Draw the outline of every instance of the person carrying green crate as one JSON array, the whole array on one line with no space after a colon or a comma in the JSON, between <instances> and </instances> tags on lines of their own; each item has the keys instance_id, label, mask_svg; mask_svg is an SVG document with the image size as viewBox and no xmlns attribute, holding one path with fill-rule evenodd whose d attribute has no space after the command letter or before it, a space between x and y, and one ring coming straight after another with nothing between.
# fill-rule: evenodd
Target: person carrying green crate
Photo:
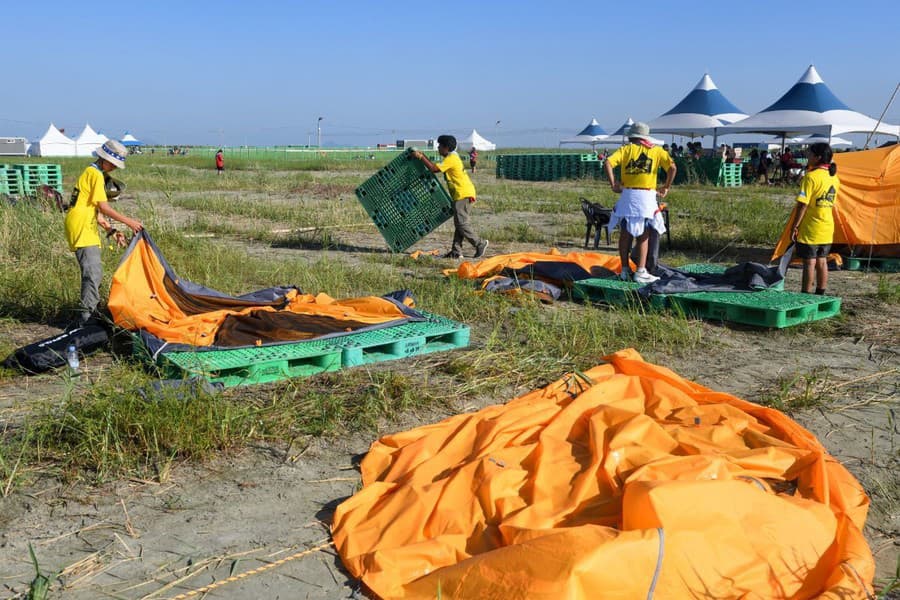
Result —
<instances>
[{"instance_id":1,"label":"person carrying green crate","mask_svg":"<svg viewBox=\"0 0 900 600\"><path fill-rule=\"evenodd\" d=\"M476 202L476 190L464 167L463 162L456 151L457 141L453 135L442 135L437 138L438 146L438 151L443 160L437 164L433 163L421 152L416 150L411 153L409 157L421 160L432 173L443 173L453 202L455 231L451 250L445 254L442 258L458 259L462 258L463 240L467 241L475 247L473 258L478 259L482 258L488 245L488 240L482 238L475 232L470 223L469 214L469 205Z\"/></svg>"},{"instance_id":2,"label":"person carrying green crate","mask_svg":"<svg viewBox=\"0 0 900 600\"><path fill-rule=\"evenodd\" d=\"M667 195L677 172L675 163L663 148L653 144L649 128L645 123L635 122L628 131L629 143L615 151L603 164L613 192L621 195L614 207L608 227L610 232L618 226L620 231L618 248L622 264L621 276L622 280L630 280L629 257L632 241L636 239L637 259L637 268L632 279L637 283L648 284L660 279L646 269L651 228L659 234L665 233L666 228L663 216L657 202L657 197L663 198ZM667 176L664 185L657 188L657 171L661 168L666 170ZM621 165L621 183L617 181L613 168Z\"/></svg>"},{"instance_id":3,"label":"person carrying green crate","mask_svg":"<svg viewBox=\"0 0 900 600\"><path fill-rule=\"evenodd\" d=\"M144 228L141 222L121 214L109 205L106 189L105 176L118 168L124 169L127 150L119 141L109 140L95 150L97 160L86 168L77 180L65 218L65 233L70 250L75 253L81 272L80 312L72 325L81 326L93 317L100 300L99 289L102 278L102 266L100 256L101 242L97 229L98 225L104 229L108 239L113 239L119 247L127 246L125 234L115 229L106 217L121 222L137 234Z\"/></svg>"},{"instance_id":4,"label":"person carrying green crate","mask_svg":"<svg viewBox=\"0 0 900 600\"><path fill-rule=\"evenodd\" d=\"M803 260L802 293L812 293L815 285L815 294L824 295L827 285L828 274L827 257L833 240L834 230L833 208L840 188L840 181L836 175L838 166L832 162L833 152L829 144L825 143L811 144L806 152L808 159L807 173L801 181L800 191L796 199L791 228L791 239L795 242L797 257Z\"/></svg>"}]
</instances>

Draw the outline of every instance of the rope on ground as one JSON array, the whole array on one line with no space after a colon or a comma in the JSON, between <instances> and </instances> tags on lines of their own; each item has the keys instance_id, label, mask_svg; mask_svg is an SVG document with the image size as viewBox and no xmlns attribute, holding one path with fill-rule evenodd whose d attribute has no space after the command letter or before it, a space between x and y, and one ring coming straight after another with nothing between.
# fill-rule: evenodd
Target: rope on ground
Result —
<instances>
[{"instance_id":1,"label":"rope on ground","mask_svg":"<svg viewBox=\"0 0 900 600\"><path fill-rule=\"evenodd\" d=\"M314 547L301 551L255 569L250 570L215 582L209 585L177 595L170 600L182 600L206 593L223 585L243 579L252 575L255 575L277 567L285 563L322 550L333 545L332 541L328 540Z\"/></svg>"}]
</instances>

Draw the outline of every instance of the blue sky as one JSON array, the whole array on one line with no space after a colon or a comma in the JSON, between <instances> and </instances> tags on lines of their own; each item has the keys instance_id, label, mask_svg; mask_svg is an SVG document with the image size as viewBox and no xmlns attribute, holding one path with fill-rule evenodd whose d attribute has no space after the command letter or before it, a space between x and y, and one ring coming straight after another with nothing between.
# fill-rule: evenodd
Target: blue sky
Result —
<instances>
[{"instance_id":1,"label":"blue sky","mask_svg":"<svg viewBox=\"0 0 900 600\"><path fill-rule=\"evenodd\" d=\"M727 98L750 115L773 103L813 64L832 91L850 107L878 119L900 77L900 47L895 39L900 7L896 0L843 2L820 0L813 2L579 2L409 2L405 1L201 2L162 1L135 3L16 2L3 5L5 82L0 105L0 136L39 137L51 121L75 136L86 123L112 137L129 130L142 139L166 144L258 145L315 143L316 122L320 116L323 145L369 144L477 130L502 146L555 145L559 138L579 132L594 116L609 131L627 119L651 120L675 106L707 71ZM884 117L888 123L900 123L900 97Z\"/></svg>"}]
</instances>

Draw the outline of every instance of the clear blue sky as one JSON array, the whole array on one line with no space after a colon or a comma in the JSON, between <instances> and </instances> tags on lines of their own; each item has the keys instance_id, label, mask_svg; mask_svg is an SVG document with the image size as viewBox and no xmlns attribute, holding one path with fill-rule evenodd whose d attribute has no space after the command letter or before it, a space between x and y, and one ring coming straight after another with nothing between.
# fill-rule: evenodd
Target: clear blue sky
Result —
<instances>
[{"instance_id":1,"label":"clear blue sky","mask_svg":"<svg viewBox=\"0 0 900 600\"><path fill-rule=\"evenodd\" d=\"M0 105L0 136L39 137L51 121L75 136L87 122L110 137L127 131L154 143L257 145L315 143L315 126L321 115L322 144L367 144L477 130L502 146L555 145L560 137L578 132L594 117L610 131L628 118L651 120L675 106L707 71L727 98L750 115L773 103L813 64L833 92L850 107L878 119L900 77L900 45L897 41L900 7L898 0L842 2L823 0L804 2L719 2L485 1L479 2L335 1L158 2L17 2L3 4L4 82ZM900 97L885 116L889 123L900 123Z\"/></svg>"}]
</instances>

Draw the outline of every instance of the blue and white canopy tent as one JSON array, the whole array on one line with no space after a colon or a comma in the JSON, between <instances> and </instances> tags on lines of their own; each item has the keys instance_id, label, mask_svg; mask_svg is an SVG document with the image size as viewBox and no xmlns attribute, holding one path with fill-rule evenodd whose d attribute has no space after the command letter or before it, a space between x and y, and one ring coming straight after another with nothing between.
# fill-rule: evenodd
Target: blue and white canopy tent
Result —
<instances>
[{"instance_id":1,"label":"blue and white canopy tent","mask_svg":"<svg viewBox=\"0 0 900 600\"><path fill-rule=\"evenodd\" d=\"M598 142L597 145L610 146L619 146L624 145L628 142L627 134L634 122L635 121L630 117L618 128L604 139ZM656 145L664 145L664 141L651 136L650 141ZM651 134L655 132L651 127Z\"/></svg>"},{"instance_id":2,"label":"blue and white canopy tent","mask_svg":"<svg viewBox=\"0 0 900 600\"><path fill-rule=\"evenodd\" d=\"M128 147L141 146L145 144L128 132L127 131L123 136L120 141L124 146Z\"/></svg>"},{"instance_id":3,"label":"blue and white canopy tent","mask_svg":"<svg viewBox=\"0 0 900 600\"><path fill-rule=\"evenodd\" d=\"M745 119L718 129L718 134L747 133L769 133L782 138L782 148L787 138L804 134L813 134L829 139L844 133L879 133L900 137L900 126L882 123L851 109L834 95L819 75L814 66L810 65L799 81L774 103L763 110Z\"/></svg>"},{"instance_id":4,"label":"blue and white canopy tent","mask_svg":"<svg viewBox=\"0 0 900 600\"><path fill-rule=\"evenodd\" d=\"M706 135L715 135L716 128L745 119L748 115L728 100L719 90L709 75L705 73L692 91L670 110L648 124L653 133L669 133L694 138Z\"/></svg>"},{"instance_id":5,"label":"blue and white canopy tent","mask_svg":"<svg viewBox=\"0 0 900 600\"><path fill-rule=\"evenodd\" d=\"M582 130L576 135L572 137L560 140L559 144L588 144L592 146L592 149L599 143L603 141L608 137L605 131L599 124L595 118L592 118L591 122Z\"/></svg>"}]
</instances>

